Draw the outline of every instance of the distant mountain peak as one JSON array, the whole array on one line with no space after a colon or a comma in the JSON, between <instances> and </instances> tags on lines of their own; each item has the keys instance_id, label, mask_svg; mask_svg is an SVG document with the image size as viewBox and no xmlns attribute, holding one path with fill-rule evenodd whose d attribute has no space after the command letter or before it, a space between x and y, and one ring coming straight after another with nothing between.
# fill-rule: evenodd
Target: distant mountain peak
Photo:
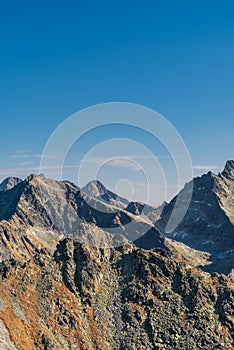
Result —
<instances>
[{"instance_id":1,"label":"distant mountain peak","mask_svg":"<svg viewBox=\"0 0 234 350\"><path fill-rule=\"evenodd\" d=\"M91 194L96 196L100 196L106 193L107 193L108 190L107 189L100 181L96 179L97 180L93 180L86 184L82 189L82 191L88 194Z\"/></svg>"},{"instance_id":2,"label":"distant mountain peak","mask_svg":"<svg viewBox=\"0 0 234 350\"><path fill-rule=\"evenodd\" d=\"M226 163L225 167L222 173L222 175L228 179L234 179L234 161L232 160L228 160Z\"/></svg>"},{"instance_id":3,"label":"distant mountain peak","mask_svg":"<svg viewBox=\"0 0 234 350\"><path fill-rule=\"evenodd\" d=\"M2 181L2 183L0 185L0 191L4 191L9 190L11 189L23 180L17 177L9 177Z\"/></svg>"},{"instance_id":4,"label":"distant mountain peak","mask_svg":"<svg viewBox=\"0 0 234 350\"><path fill-rule=\"evenodd\" d=\"M33 173L31 174L24 180L28 182L33 180L42 179L46 179L45 175L41 173L42 174L35 174Z\"/></svg>"},{"instance_id":5,"label":"distant mountain peak","mask_svg":"<svg viewBox=\"0 0 234 350\"><path fill-rule=\"evenodd\" d=\"M178 226L169 236L175 240L183 242L190 247L215 253L220 252L227 254L234 251L234 215L233 211L234 195L234 161L228 160L222 173L218 175L210 172L194 179L193 182L193 191L190 204L185 216ZM156 225L164 232L167 223L174 208L175 202L180 197L176 196L169 204L165 206L160 219ZM185 196L187 190L186 186L181 191ZM179 208L184 204L180 201L177 208Z\"/></svg>"},{"instance_id":6,"label":"distant mountain peak","mask_svg":"<svg viewBox=\"0 0 234 350\"><path fill-rule=\"evenodd\" d=\"M123 208L124 207L129 204L129 201L125 198L124 198L109 190L98 180L97 179L92 181L91 181L85 186L81 189L81 191L89 196L93 197L100 200L116 205Z\"/></svg>"}]
</instances>

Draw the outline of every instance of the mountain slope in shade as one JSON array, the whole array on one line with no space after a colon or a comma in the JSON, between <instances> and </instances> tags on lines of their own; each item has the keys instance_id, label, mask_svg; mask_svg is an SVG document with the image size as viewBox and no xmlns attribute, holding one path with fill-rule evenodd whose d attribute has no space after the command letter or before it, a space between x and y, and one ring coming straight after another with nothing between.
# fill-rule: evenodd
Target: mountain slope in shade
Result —
<instances>
[{"instance_id":1,"label":"mountain slope in shade","mask_svg":"<svg viewBox=\"0 0 234 350\"><path fill-rule=\"evenodd\" d=\"M142 214L146 215L155 210L155 208L142 202L130 202L126 208L127 211L135 215L140 215Z\"/></svg>"},{"instance_id":2,"label":"mountain slope in shade","mask_svg":"<svg viewBox=\"0 0 234 350\"><path fill-rule=\"evenodd\" d=\"M181 241L190 246L202 250L217 253L221 257L227 257L232 256L234 249L234 167L234 161L228 161L223 172L217 176L210 172L200 177L194 179L194 184L192 199L188 210L183 220L176 230L166 236ZM165 233L165 228L174 207L177 196L169 204L165 206L160 219L157 223L157 227ZM182 191L186 192L189 186L185 186ZM183 202L179 204L183 207Z\"/></svg>"},{"instance_id":3,"label":"mountain slope in shade","mask_svg":"<svg viewBox=\"0 0 234 350\"><path fill-rule=\"evenodd\" d=\"M15 186L21 182L22 182L22 179L15 177L9 177L2 181L2 183L0 185L0 191L5 191L11 189Z\"/></svg>"},{"instance_id":4,"label":"mountain slope in shade","mask_svg":"<svg viewBox=\"0 0 234 350\"><path fill-rule=\"evenodd\" d=\"M154 224L155 224L155 222L159 220L161 217L161 215L165 206L167 205L167 202L164 201L161 205L155 208L152 209L154 210L150 210L147 214L148 219Z\"/></svg>"}]
</instances>

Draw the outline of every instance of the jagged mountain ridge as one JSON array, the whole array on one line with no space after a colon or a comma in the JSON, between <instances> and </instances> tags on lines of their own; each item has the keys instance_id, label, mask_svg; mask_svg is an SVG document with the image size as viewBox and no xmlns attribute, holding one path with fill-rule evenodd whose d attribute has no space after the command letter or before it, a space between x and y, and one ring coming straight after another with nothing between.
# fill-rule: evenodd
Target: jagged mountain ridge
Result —
<instances>
[{"instance_id":1,"label":"jagged mountain ridge","mask_svg":"<svg viewBox=\"0 0 234 350\"><path fill-rule=\"evenodd\" d=\"M167 220L171 213L176 197L168 205L164 203L161 207L155 209L141 202L131 202L123 209L96 199L98 190L94 190L94 196L90 197L75 185L68 181L61 182L46 178L42 175L31 175L24 181L15 186L12 190L0 193L0 220L9 219L15 215L24 223L36 228L51 229L63 234L75 234L80 223L85 222L92 223L110 232L113 228L121 237L123 233L126 238L137 241L140 247L149 249L157 246L157 239L159 247L166 246L163 237L152 225L149 219L153 220L157 218L156 225L159 230L163 232ZM228 265L222 272L229 273L233 267L233 261L232 248L227 251L227 247L219 243L226 240L229 249L233 241L228 241L230 235L233 231L233 226L220 207L217 199L219 194L230 186L230 167L234 164L230 160L221 176L210 173L194 180L194 190L192 200L188 212L176 232L168 236L176 241L185 243L191 248L213 253L215 249L208 244L211 237L216 240L219 254L212 256L213 268L218 271L222 271L223 259L226 258ZM108 190L99 182L99 192ZM216 221L216 226L212 223L204 223L204 219ZM222 186L224 177L227 184ZM142 215L142 210L147 211L146 215ZM130 230L126 229L131 222ZM152 236L152 230L157 237ZM229 196L222 195L223 199ZM148 235L143 234L148 231ZM210 205L213 200L213 206Z\"/></svg>"},{"instance_id":2,"label":"jagged mountain ridge","mask_svg":"<svg viewBox=\"0 0 234 350\"><path fill-rule=\"evenodd\" d=\"M199 252L164 237L151 225L142 220L141 215L135 215L127 211L86 195L74 185L67 181L59 182L40 176L32 175L11 189L0 193L0 244L1 248L0 271L0 345L5 349L32 350L36 349L45 350L106 349L110 350L155 349L170 350L205 349L234 350L234 285L231 276L220 275L216 273L208 274L197 267L205 257L205 253ZM139 225L149 225L146 239L139 237L135 242L138 246L125 240L121 246L111 246L113 234L97 226L118 227L122 233L127 222L135 222L134 230ZM204 184L210 182L210 177L205 177ZM167 213L165 205L162 215ZM104 213L99 210L103 206Z\"/></svg>"},{"instance_id":3,"label":"jagged mountain ridge","mask_svg":"<svg viewBox=\"0 0 234 350\"><path fill-rule=\"evenodd\" d=\"M142 238L147 240L147 231L151 235L153 230L155 236L153 242L152 247L156 247L157 238L159 246L163 245L164 238L148 219L140 218L132 214L127 211L105 203L94 198L89 197L82 191L71 183L66 181L57 181L49 179L42 175L31 175L9 191L0 192L0 226L2 221L11 220L21 222L21 225L26 225L40 233L41 230L52 231L65 235L76 235L79 230L79 225L83 222L93 223L99 227L111 232L114 231L115 239L120 239L125 236L127 239L134 240L143 235L140 242L143 244Z\"/></svg>"},{"instance_id":4,"label":"jagged mountain ridge","mask_svg":"<svg viewBox=\"0 0 234 350\"><path fill-rule=\"evenodd\" d=\"M234 170L234 161L228 161L223 172L217 175L210 172L193 180L193 192L191 202L184 218L178 227L171 234L166 234L165 229L167 223L175 204L177 197L173 198L171 202L165 206L161 215L161 219L155 225L169 237L182 242L194 248L219 254L219 256L224 255L232 255L234 247L234 178L233 174ZM185 186L182 192L188 190L189 186Z\"/></svg>"}]
</instances>

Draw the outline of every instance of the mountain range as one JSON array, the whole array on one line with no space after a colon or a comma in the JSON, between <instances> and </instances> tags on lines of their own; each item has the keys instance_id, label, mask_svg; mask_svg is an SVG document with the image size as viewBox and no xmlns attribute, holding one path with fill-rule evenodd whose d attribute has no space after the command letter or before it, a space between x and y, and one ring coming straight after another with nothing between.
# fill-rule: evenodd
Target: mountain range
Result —
<instances>
[{"instance_id":1,"label":"mountain range","mask_svg":"<svg viewBox=\"0 0 234 350\"><path fill-rule=\"evenodd\" d=\"M193 192L189 207L182 221L172 232L167 232L167 224L176 205L183 207L182 199L192 187L187 183L178 196L156 208L141 202L130 202L109 190L99 181L95 180L80 188L68 181L57 181L41 175L30 175L25 179L7 178L0 185L0 349L52 349L103 349L172 349L234 349L234 161L228 161L222 173L217 175L210 172L193 180Z\"/></svg>"}]
</instances>

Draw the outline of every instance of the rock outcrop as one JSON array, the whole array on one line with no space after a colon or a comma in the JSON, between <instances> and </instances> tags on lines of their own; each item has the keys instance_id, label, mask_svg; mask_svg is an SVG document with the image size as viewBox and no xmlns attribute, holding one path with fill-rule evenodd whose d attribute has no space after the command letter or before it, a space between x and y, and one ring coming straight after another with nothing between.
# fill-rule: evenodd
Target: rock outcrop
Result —
<instances>
[{"instance_id":1,"label":"rock outcrop","mask_svg":"<svg viewBox=\"0 0 234 350\"><path fill-rule=\"evenodd\" d=\"M20 183L22 180L20 178L14 177L9 177L2 181L2 183L0 185L0 191L5 191L11 189L16 185Z\"/></svg>"},{"instance_id":2,"label":"rock outcrop","mask_svg":"<svg viewBox=\"0 0 234 350\"><path fill-rule=\"evenodd\" d=\"M93 248L80 243L76 239L69 237L61 239L53 253L43 246L26 257L15 256L0 264L1 277L0 294L0 307L1 333L6 345L10 349L115 349L172 349L233 349L234 300L234 284L228 277L216 274L210 275L173 258L169 253L161 249L145 250L130 244L117 248Z\"/></svg>"}]
</instances>

